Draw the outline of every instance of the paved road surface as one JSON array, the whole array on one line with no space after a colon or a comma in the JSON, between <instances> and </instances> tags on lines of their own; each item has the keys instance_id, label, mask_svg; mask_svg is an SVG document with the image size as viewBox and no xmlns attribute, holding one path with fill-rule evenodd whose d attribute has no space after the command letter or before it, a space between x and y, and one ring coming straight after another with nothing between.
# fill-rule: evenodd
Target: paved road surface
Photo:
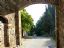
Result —
<instances>
[{"instance_id":1,"label":"paved road surface","mask_svg":"<svg viewBox=\"0 0 64 48\"><path fill-rule=\"evenodd\" d=\"M50 38L40 38L36 37L38 38L29 39L25 39L23 43L22 48L56 48L55 45L55 41L54 41Z\"/></svg>"}]
</instances>

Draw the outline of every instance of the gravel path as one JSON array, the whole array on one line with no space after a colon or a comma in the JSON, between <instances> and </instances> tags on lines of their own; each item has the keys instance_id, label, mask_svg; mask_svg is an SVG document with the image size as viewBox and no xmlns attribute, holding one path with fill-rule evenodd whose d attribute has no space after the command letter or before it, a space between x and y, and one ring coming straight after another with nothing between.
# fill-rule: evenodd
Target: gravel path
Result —
<instances>
[{"instance_id":1,"label":"gravel path","mask_svg":"<svg viewBox=\"0 0 64 48\"><path fill-rule=\"evenodd\" d=\"M55 43L56 42L51 39L52 38L44 38L36 37L38 38L27 39L26 38L23 42L22 48L56 48L55 45L56 47Z\"/></svg>"}]
</instances>

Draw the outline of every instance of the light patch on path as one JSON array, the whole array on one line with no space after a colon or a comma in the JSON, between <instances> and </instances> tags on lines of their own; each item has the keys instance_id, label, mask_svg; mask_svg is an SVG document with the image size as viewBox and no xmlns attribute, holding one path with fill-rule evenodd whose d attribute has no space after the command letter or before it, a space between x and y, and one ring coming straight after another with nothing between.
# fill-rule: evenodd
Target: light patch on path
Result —
<instances>
[{"instance_id":1,"label":"light patch on path","mask_svg":"<svg viewBox=\"0 0 64 48\"><path fill-rule=\"evenodd\" d=\"M55 46L55 42L49 38L35 38L37 39L33 38L35 39L26 39L23 43L22 48L51 48L49 47L53 48L57 48Z\"/></svg>"}]
</instances>

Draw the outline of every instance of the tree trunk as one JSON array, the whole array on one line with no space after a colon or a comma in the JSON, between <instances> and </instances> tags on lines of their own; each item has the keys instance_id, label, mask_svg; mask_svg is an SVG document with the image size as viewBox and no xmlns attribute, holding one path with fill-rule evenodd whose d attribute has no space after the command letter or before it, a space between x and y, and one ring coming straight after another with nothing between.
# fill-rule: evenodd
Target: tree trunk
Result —
<instances>
[{"instance_id":1,"label":"tree trunk","mask_svg":"<svg viewBox=\"0 0 64 48\"><path fill-rule=\"evenodd\" d=\"M23 28L22 30L22 39L23 37Z\"/></svg>"}]
</instances>

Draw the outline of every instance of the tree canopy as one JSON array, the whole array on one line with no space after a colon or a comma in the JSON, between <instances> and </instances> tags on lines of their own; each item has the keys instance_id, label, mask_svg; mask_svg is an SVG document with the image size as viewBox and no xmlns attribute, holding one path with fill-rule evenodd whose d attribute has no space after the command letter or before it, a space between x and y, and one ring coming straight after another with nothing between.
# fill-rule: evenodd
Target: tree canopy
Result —
<instances>
[{"instance_id":1,"label":"tree canopy","mask_svg":"<svg viewBox=\"0 0 64 48\"><path fill-rule=\"evenodd\" d=\"M55 34L55 7L49 4L48 7L47 9L46 7L46 10L44 14L43 16L42 14L42 16L38 21L35 28L35 32L37 35L38 36L44 35L47 36L45 35L50 36L54 36Z\"/></svg>"},{"instance_id":2,"label":"tree canopy","mask_svg":"<svg viewBox=\"0 0 64 48\"><path fill-rule=\"evenodd\" d=\"M31 14L30 16L24 8L22 11L21 9L21 16L22 26L22 30L26 32L28 32L31 28L33 25L33 20L31 16Z\"/></svg>"}]
</instances>

